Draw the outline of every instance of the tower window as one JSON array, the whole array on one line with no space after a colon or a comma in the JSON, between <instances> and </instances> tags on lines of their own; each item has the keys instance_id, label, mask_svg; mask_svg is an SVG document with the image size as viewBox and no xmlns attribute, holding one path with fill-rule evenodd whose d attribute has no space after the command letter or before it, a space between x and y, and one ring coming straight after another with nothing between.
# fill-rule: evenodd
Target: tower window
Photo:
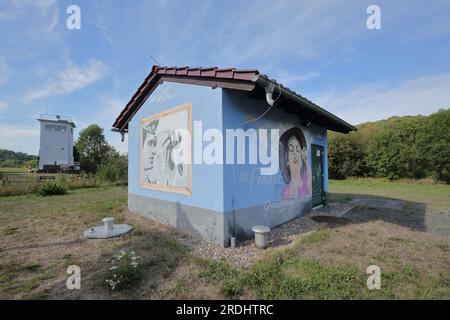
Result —
<instances>
[{"instance_id":1,"label":"tower window","mask_svg":"<svg viewBox=\"0 0 450 320\"><path fill-rule=\"evenodd\" d=\"M66 132L66 128L65 126L55 125L46 124L45 126L45 130L47 131L51 131Z\"/></svg>"}]
</instances>

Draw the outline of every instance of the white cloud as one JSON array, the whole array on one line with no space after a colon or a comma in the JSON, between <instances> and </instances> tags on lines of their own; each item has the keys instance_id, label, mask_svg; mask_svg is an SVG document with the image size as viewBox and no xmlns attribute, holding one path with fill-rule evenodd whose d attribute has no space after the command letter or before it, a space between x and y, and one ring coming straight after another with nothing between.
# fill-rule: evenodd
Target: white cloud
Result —
<instances>
[{"instance_id":1,"label":"white cloud","mask_svg":"<svg viewBox=\"0 0 450 320\"><path fill-rule=\"evenodd\" d=\"M37 56L44 51L49 50L52 45L57 44L64 34L62 25L59 20L60 15L57 0L4 0L0 2L0 21L2 25L0 30L2 41L2 45L0 51L11 59L26 59Z\"/></svg>"},{"instance_id":2,"label":"white cloud","mask_svg":"<svg viewBox=\"0 0 450 320\"><path fill-rule=\"evenodd\" d=\"M83 88L90 85L105 76L106 70L106 66L100 61L92 60L84 66L72 66L67 69L56 74L56 76L45 85L36 89L29 91L25 96L24 100L27 102L31 102L38 99L50 96L64 95Z\"/></svg>"},{"instance_id":3,"label":"white cloud","mask_svg":"<svg viewBox=\"0 0 450 320\"><path fill-rule=\"evenodd\" d=\"M115 149L121 153L128 153L128 139L127 135L122 143L121 138L121 134L114 132L108 131L110 132L106 133L106 137L108 141L108 143L112 145Z\"/></svg>"},{"instance_id":4,"label":"white cloud","mask_svg":"<svg viewBox=\"0 0 450 320\"><path fill-rule=\"evenodd\" d=\"M389 81L370 83L344 90L331 92L313 99L317 104L329 110L350 123L357 124L369 121L374 121L398 115L416 115L418 114L427 115L432 113L440 108L450 108L450 72L439 74L423 76L397 83Z\"/></svg>"},{"instance_id":5,"label":"white cloud","mask_svg":"<svg viewBox=\"0 0 450 320\"><path fill-rule=\"evenodd\" d=\"M24 16L25 14L24 10L19 6L19 4L13 1L7 1L3 3L2 3L1 7L0 16L0 21L12 21Z\"/></svg>"},{"instance_id":6,"label":"white cloud","mask_svg":"<svg viewBox=\"0 0 450 320\"><path fill-rule=\"evenodd\" d=\"M221 16L211 22L211 6L214 6L214 1L195 11L196 19L189 19L161 16L154 18L158 20L168 19L173 22L168 26L161 20L155 29L167 35L167 39L178 39L165 46L162 52L154 54L162 60L162 64L166 65L176 64L181 59L178 53L183 52L183 58L188 61L205 61L215 65L219 62L225 66L251 66L256 63L265 72L271 72L271 66L280 62L292 59L296 61L325 56L331 51L336 55L347 40L367 30L364 24L366 14L365 9L359 1L351 0L343 2L334 0L312 1L278 1L258 1L248 2L244 5L230 5L233 14ZM205 23L214 23L215 28L205 28ZM175 8L170 10L174 14L179 11ZM205 58L204 53L206 49L210 54ZM355 9L361 5L361 11ZM199 34L203 35L200 37L192 37ZM189 46L184 45L189 42Z\"/></svg>"},{"instance_id":7,"label":"white cloud","mask_svg":"<svg viewBox=\"0 0 450 320\"><path fill-rule=\"evenodd\" d=\"M123 153L128 151L128 142L126 138L124 142L121 141L121 136L119 133L111 131L111 127L114 121L127 102L126 100L107 96L109 97L101 97L97 103L98 107L95 112L89 114L89 117L83 115L83 119L88 119L88 121L78 121L75 119L78 129L78 133L83 129L92 124L96 124L103 128L105 136L109 144L113 146L119 151ZM76 139L78 137L73 137Z\"/></svg>"},{"instance_id":8,"label":"white cloud","mask_svg":"<svg viewBox=\"0 0 450 320\"><path fill-rule=\"evenodd\" d=\"M4 101L0 101L0 111L3 111L7 109L5 108L7 108L9 104L8 103Z\"/></svg>"},{"instance_id":9,"label":"white cloud","mask_svg":"<svg viewBox=\"0 0 450 320\"><path fill-rule=\"evenodd\" d=\"M111 1L92 1L92 23L109 44L133 47L139 42L139 52L151 55L164 65L181 65L204 66L211 65L227 67L259 67L265 72L272 72L279 62L289 60L297 61L314 57L325 56L331 51L335 57L345 41L367 30L365 23L366 14L364 5L358 0L339 1L335 0L310 1L304 0L286 1L282 0L276 1L265 0L247 1L245 5L235 1L227 2L227 11L233 11L233 15L225 14L222 3L214 1L206 1L200 6L194 6L188 2L164 1L143 1L131 3L118 14ZM133 16L133 23L117 25L116 20ZM148 20L148 12L162 12ZM148 30L152 30L157 37L148 37Z\"/></svg>"},{"instance_id":10,"label":"white cloud","mask_svg":"<svg viewBox=\"0 0 450 320\"><path fill-rule=\"evenodd\" d=\"M1 4L0 9L0 21L13 21L22 18L26 16L27 12L32 12L42 16L44 18L49 18L50 26L57 23L58 17L57 0L7 0Z\"/></svg>"},{"instance_id":11,"label":"white cloud","mask_svg":"<svg viewBox=\"0 0 450 320\"><path fill-rule=\"evenodd\" d=\"M33 128L22 126L4 125L0 125L0 147L11 150L25 152L32 154L37 154L39 147L39 140L38 138L40 133L38 127Z\"/></svg>"},{"instance_id":12,"label":"white cloud","mask_svg":"<svg viewBox=\"0 0 450 320\"><path fill-rule=\"evenodd\" d=\"M116 118L125 106L128 101L111 97L107 97L102 99L101 105L103 106L99 111L97 117L99 118L99 122L105 129L105 135L109 143L115 147L119 152L123 153L128 152L128 140L126 136L123 142L121 140L121 135L116 132L112 132L111 129L112 124Z\"/></svg>"}]
</instances>

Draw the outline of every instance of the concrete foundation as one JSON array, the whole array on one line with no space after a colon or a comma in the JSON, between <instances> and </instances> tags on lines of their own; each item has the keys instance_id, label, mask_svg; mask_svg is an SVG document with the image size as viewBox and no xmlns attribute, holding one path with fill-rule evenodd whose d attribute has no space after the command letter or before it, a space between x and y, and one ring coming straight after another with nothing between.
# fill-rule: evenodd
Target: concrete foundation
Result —
<instances>
[{"instance_id":1,"label":"concrete foundation","mask_svg":"<svg viewBox=\"0 0 450 320\"><path fill-rule=\"evenodd\" d=\"M226 247L230 246L230 240L233 235L236 235L237 242L255 237L251 229L256 225L262 225L272 228L289 221L311 210L311 198L307 201L303 200L295 200L265 204L263 205L227 212L220 212L154 198L145 197L129 193L128 196L128 207L131 212L151 218L165 224L171 225L195 237Z\"/></svg>"}]
</instances>

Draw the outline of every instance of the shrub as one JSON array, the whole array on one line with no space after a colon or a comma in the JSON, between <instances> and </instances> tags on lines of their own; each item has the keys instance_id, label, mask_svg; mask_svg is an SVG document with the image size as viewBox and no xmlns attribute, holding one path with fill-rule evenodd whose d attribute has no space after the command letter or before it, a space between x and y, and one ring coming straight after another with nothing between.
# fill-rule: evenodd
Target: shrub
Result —
<instances>
[{"instance_id":1,"label":"shrub","mask_svg":"<svg viewBox=\"0 0 450 320\"><path fill-rule=\"evenodd\" d=\"M128 165L127 156L121 155L116 156L112 157L106 162L99 167L97 171L96 177L100 182L107 183L126 183L128 178Z\"/></svg>"},{"instance_id":2,"label":"shrub","mask_svg":"<svg viewBox=\"0 0 450 320\"><path fill-rule=\"evenodd\" d=\"M129 288L134 284L140 280L142 273L141 265L139 263L140 256L139 258L134 251L126 252L125 250L121 250L119 254L113 256L111 259L107 260L111 265L108 271L105 278L105 282L110 290L115 291L121 290Z\"/></svg>"},{"instance_id":3,"label":"shrub","mask_svg":"<svg viewBox=\"0 0 450 320\"><path fill-rule=\"evenodd\" d=\"M23 163L24 162L14 159L8 159L0 162L0 167L16 168L21 166Z\"/></svg>"},{"instance_id":4,"label":"shrub","mask_svg":"<svg viewBox=\"0 0 450 320\"><path fill-rule=\"evenodd\" d=\"M65 188L67 188L69 185L69 180L66 175L60 174L56 176L55 182L56 184Z\"/></svg>"},{"instance_id":5,"label":"shrub","mask_svg":"<svg viewBox=\"0 0 450 320\"><path fill-rule=\"evenodd\" d=\"M348 136L338 136L329 142L329 176L333 179L344 179L351 176L363 176L366 174L365 155L363 151L363 147Z\"/></svg>"},{"instance_id":6,"label":"shrub","mask_svg":"<svg viewBox=\"0 0 450 320\"><path fill-rule=\"evenodd\" d=\"M5 186L11 184L10 180L9 179L6 175L1 172L0 173L0 186Z\"/></svg>"},{"instance_id":7,"label":"shrub","mask_svg":"<svg viewBox=\"0 0 450 320\"><path fill-rule=\"evenodd\" d=\"M42 185L37 189L36 194L40 196L41 196L62 195L66 193L66 189L62 186L54 182L49 182Z\"/></svg>"}]
</instances>

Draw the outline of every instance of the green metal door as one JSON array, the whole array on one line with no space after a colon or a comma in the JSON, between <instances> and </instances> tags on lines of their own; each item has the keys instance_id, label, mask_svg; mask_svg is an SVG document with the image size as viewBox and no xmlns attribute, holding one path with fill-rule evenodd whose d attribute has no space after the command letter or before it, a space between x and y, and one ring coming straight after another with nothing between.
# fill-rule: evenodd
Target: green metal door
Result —
<instances>
[{"instance_id":1,"label":"green metal door","mask_svg":"<svg viewBox=\"0 0 450 320\"><path fill-rule=\"evenodd\" d=\"M315 207L325 203L325 196L323 190L324 182L323 155L324 157L323 146L316 145L312 144L311 146L312 178L312 206Z\"/></svg>"}]
</instances>

